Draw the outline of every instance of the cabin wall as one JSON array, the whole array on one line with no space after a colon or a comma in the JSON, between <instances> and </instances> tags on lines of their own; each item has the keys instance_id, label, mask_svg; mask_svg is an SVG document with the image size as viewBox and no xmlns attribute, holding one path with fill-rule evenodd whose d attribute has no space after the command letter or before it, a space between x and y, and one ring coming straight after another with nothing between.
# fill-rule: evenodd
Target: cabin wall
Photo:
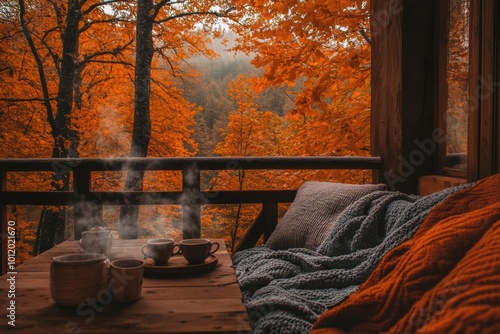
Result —
<instances>
[{"instance_id":1,"label":"cabin wall","mask_svg":"<svg viewBox=\"0 0 500 334\"><path fill-rule=\"evenodd\" d=\"M467 173L451 182L449 176L440 169L444 156L438 153L446 146L446 137L438 111L444 107L437 102L443 101L440 94L446 94L443 83L438 81L438 70L446 66L446 54L439 54L437 44L445 32L437 22L443 17L436 15L447 6L447 0L432 1L428 0L371 0L372 56L372 92L371 147L373 156L381 156L385 168L374 176L374 181L387 183L390 189L411 193L420 193L423 188L438 190L452 184L475 181L500 171L500 2L493 0L471 1L470 13L471 17L469 85L470 104L469 109Z\"/></svg>"},{"instance_id":2,"label":"cabin wall","mask_svg":"<svg viewBox=\"0 0 500 334\"><path fill-rule=\"evenodd\" d=\"M500 3L494 0L471 1L470 69L469 91L470 99L468 163L468 181L474 181L486 177L492 174L500 172L500 111L499 102L500 96L499 92L500 82Z\"/></svg>"}]
</instances>

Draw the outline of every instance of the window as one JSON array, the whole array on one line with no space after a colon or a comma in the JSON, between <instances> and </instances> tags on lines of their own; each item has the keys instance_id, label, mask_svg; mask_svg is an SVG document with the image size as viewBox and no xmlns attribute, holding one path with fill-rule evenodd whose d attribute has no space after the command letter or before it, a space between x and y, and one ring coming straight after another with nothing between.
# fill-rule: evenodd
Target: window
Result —
<instances>
[{"instance_id":1,"label":"window","mask_svg":"<svg viewBox=\"0 0 500 334\"><path fill-rule=\"evenodd\" d=\"M446 133L446 141L440 145L438 169L444 174L464 177L467 168L468 132L469 100L469 68L470 50L469 45L470 27L470 0L449 0L441 2L439 10L438 31L439 36L438 43L438 78L437 82L438 102L438 127Z\"/></svg>"},{"instance_id":2,"label":"window","mask_svg":"<svg viewBox=\"0 0 500 334\"><path fill-rule=\"evenodd\" d=\"M474 181L499 172L500 137L500 95L498 90L500 79L500 2L491 0L445 0L439 2L437 28L437 88L437 110L435 119L438 127L446 131L446 142L440 145L438 155L438 172L442 174L467 178L468 181Z\"/></svg>"}]
</instances>

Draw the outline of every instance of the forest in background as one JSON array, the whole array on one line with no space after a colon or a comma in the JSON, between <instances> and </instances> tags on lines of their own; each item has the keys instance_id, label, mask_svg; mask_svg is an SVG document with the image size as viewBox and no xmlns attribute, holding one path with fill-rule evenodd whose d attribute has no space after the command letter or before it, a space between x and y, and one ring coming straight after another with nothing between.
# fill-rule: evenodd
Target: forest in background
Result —
<instances>
[{"instance_id":1,"label":"forest in background","mask_svg":"<svg viewBox=\"0 0 500 334\"><path fill-rule=\"evenodd\" d=\"M271 156L369 155L370 82L369 5L368 1L230 1L178 1L175 6L168 1L144 1L52 0L48 1L13 0L0 3L0 158L80 157ZM312 179L354 183L371 182L371 172L335 171L219 171L202 175L203 189L297 189L305 180ZM49 246L71 237L71 208L41 208L10 206L8 218L18 222L20 262L42 250L39 239L52 233L56 236L48 240ZM205 206L202 213L202 236L224 238L231 249L261 208L251 205ZM130 173L93 173L93 190L180 190L180 174L171 172L146 173L143 179L130 183ZM139 208L136 236L140 237L161 236L181 237L182 211L176 205ZM53 173L21 173L9 177L8 189L25 190L70 190L70 178L56 179ZM118 207L106 207L103 222L121 234L120 226L131 214ZM142 14L150 24L149 48L141 49ZM142 77L149 64L150 77ZM228 46L220 43L229 37ZM149 11L139 6L149 4Z\"/></svg>"},{"instance_id":2,"label":"forest in background","mask_svg":"<svg viewBox=\"0 0 500 334\"><path fill-rule=\"evenodd\" d=\"M251 64L252 57L241 52L237 53L230 51L236 44L236 34L228 29L223 32L224 44L221 39L215 40L209 47L219 55L214 59L198 56L189 58L189 64L200 73L200 77L194 82L185 83L184 96L189 102L201 107L201 111L195 115L195 121L193 137L198 146L197 156L213 156L216 145L224 140L223 133L227 129L229 114L237 108L236 100L230 94L228 89L233 81L237 80L240 75L246 78L258 78L264 72ZM300 85L264 88L262 92L253 94L257 111L269 111L281 117L293 108L294 94L300 90Z\"/></svg>"}]
</instances>

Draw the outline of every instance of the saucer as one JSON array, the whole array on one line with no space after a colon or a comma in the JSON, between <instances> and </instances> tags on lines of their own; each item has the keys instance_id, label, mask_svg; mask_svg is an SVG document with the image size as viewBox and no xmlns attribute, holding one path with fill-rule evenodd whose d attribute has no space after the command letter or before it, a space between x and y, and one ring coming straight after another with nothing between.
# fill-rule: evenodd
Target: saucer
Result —
<instances>
[{"instance_id":1,"label":"saucer","mask_svg":"<svg viewBox=\"0 0 500 334\"><path fill-rule=\"evenodd\" d=\"M218 258L213 255L211 255L206 259L204 263L200 264L196 264L192 265L187 262L182 255L175 255L169 259L169 262L165 265L144 266L144 273L149 275L160 276L168 276L189 274L209 271L215 268L218 262Z\"/></svg>"}]
</instances>

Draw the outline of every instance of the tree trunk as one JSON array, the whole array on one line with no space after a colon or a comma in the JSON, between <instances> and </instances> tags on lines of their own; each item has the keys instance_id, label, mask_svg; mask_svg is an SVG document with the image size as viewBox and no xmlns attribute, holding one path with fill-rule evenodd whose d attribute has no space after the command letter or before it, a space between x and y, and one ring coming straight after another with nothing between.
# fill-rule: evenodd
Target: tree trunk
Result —
<instances>
[{"instance_id":1,"label":"tree trunk","mask_svg":"<svg viewBox=\"0 0 500 334\"><path fill-rule=\"evenodd\" d=\"M152 0L138 0L137 24L136 29L136 55L135 78L134 109L134 118L132 139L129 157L145 157L147 156L151 133L150 108L150 92L151 64L154 52L153 46L152 33L154 18L154 8ZM119 231L121 239L126 239L137 238L139 234L138 221L138 213L139 207L136 205L126 205L121 207L120 214L120 224ZM127 177L125 185L125 191L141 191L143 187L144 172L135 172L129 171Z\"/></svg>"},{"instance_id":2,"label":"tree trunk","mask_svg":"<svg viewBox=\"0 0 500 334\"><path fill-rule=\"evenodd\" d=\"M58 91L57 102L57 110L52 129L52 135L54 139L54 144L52 154L52 158L57 158L78 157L78 145L79 141L77 132L71 129L71 122L73 98L74 78L76 71L76 57L78 53L79 22L81 18L81 7L78 0L69 0L65 26L62 43L63 49L61 64L61 72ZM44 208L41 216L34 253L37 254L51 248L55 243L59 243L63 241L65 237L66 213L66 208L52 208ZM54 177L52 181L53 189L57 191L69 191L69 177L68 166L62 165L54 165Z\"/></svg>"}]
</instances>

